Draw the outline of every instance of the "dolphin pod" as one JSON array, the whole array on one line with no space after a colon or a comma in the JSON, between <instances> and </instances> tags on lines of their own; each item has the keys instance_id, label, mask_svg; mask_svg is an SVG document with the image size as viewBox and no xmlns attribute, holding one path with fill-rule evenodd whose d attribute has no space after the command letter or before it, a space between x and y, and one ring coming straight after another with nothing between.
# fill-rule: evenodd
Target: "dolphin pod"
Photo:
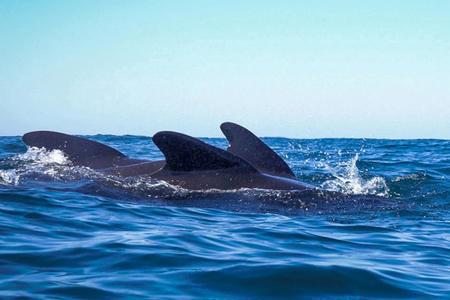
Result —
<instances>
[{"instance_id":1,"label":"dolphin pod","mask_svg":"<svg viewBox=\"0 0 450 300\"><path fill-rule=\"evenodd\" d=\"M98 142L79 137L51 131L37 131L26 133L22 138L25 144L30 147L46 148L48 150L61 150L74 165L89 167L103 173L122 177L147 176L187 189L196 190L214 189L229 190L244 188L253 188L279 190L297 190L314 189L314 187L299 181L284 160L246 128L231 122L222 123L220 127L230 145L226 150L215 147L197 139L180 133L168 131L162 131L155 134L152 139L155 144L165 156L165 160L152 161L130 158L117 150Z\"/></svg>"}]
</instances>

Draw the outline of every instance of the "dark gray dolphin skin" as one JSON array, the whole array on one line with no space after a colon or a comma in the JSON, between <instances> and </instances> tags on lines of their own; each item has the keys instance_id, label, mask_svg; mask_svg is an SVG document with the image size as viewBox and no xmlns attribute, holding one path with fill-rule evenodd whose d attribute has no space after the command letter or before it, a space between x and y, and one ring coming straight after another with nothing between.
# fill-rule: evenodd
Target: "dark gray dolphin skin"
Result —
<instances>
[{"instance_id":1,"label":"dark gray dolphin skin","mask_svg":"<svg viewBox=\"0 0 450 300\"><path fill-rule=\"evenodd\" d=\"M123 177L146 176L188 189L197 190L213 189L228 190L243 188L254 188L280 190L298 190L313 189L314 187L298 181L286 163L272 150L248 130L236 124L227 122L222 124L221 128L231 144L227 151L223 150L181 133L166 131L156 133L152 139L165 156L166 160L154 161L142 160L129 158L122 153L106 145L87 139L60 133L48 131L36 131L25 134L22 139L29 147L43 147L49 150L62 150L75 165L86 166L104 173Z\"/></svg>"},{"instance_id":2,"label":"dark gray dolphin skin","mask_svg":"<svg viewBox=\"0 0 450 300\"><path fill-rule=\"evenodd\" d=\"M166 163L162 169L150 176L158 179L163 180L171 184L194 190L213 189L219 189L226 190L244 188L255 188L281 190L298 190L311 189L312 187L293 179L266 174L260 171L243 158L232 153L210 145L199 140L183 134L174 132L165 131L159 132L153 136L153 141L160 149L166 157Z\"/></svg>"},{"instance_id":3,"label":"dark gray dolphin skin","mask_svg":"<svg viewBox=\"0 0 450 300\"><path fill-rule=\"evenodd\" d=\"M84 166L110 174L126 177L147 174L151 174L162 168L165 164L165 160L156 161L152 161L136 159L132 159L115 149L98 142L76 136L50 131L35 131L24 134L22 139L27 146L32 147L45 148L48 150L62 150L65 154L74 165Z\"/></svg>"},{"instance_id":4,"label":"dark gray dolphin skin","mask_svg":"<svg viewBox=\"0 0 450 300\"><path fill-rule=\"evenodd\" d=\"M226 122L221 124L220 128L231 145L226 150L245 159L256 168L260 171L266 174L294 179L296 179L295 175L283 159L280 157L270 148L250 131L243 127L237 124L229 122Z\"/></svg>"}]
</instances>

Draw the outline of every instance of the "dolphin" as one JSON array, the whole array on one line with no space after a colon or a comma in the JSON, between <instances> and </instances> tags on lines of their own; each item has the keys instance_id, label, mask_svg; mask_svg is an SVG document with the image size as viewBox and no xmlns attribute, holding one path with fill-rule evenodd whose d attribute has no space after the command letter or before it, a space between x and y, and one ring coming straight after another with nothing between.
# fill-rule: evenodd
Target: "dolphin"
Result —
<instances>
[{"instance_id":1,"label":"dolphin","mask_svg":"<svg viewBox=\"0 0 450 300\"><path fill-rule=\"evenodd\" d=\"M200 140L184 134L170 131L162 131L155 134L152 139L155 144L161 151L167 159L154 161L131 158L115 149L98 142L76 136L50 131L37 131L26 133L22 138L25 144L31 147L43 147L49 150L61 150L74 165L85 166L106 174L122 177L148 176L153 179L162 180L170 184L191 190L205 190L209 189L230 190L245 188L252 188L276 190L311 190L315 187L299 181L286 163L271 149L252 133L242 126L229 122L221 124L221 128L230 145L226 151L208 144Z\"/></svg>"}]
</instances>

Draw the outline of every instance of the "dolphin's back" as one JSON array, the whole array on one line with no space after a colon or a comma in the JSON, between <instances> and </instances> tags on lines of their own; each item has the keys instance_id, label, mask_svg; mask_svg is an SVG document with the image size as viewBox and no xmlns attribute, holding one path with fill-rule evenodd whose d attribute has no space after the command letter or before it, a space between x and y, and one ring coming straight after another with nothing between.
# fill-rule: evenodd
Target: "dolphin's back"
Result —
<instances>
[{"instance_id":1,"label":"dolphin's back","mask_svg":"<svg viewBox=\"0 0 450 300\"><path fill-rule=\"evenodd\" d=\"M101 143L84 138L79 137L52 131L35 131L24 134L22 138L25 144L31 147L45 148L48 150L62 150L72 163L96 169L108 168L113 166L122 165L140 162L141 160L128 159L124 154L115 149Z\"/></svg>"},{"instance_id":2,"label":"dolphin's back","mask_svg":"<svg viewBox=\"0 0 450 300\"><path fill-rule=\"evenodd\" d=\"M153 136L153 141L160 149L166 157L166 163L164 167L151 176L157 179L164 180L170 184L193 190L217 189L224 190L228 190L244 188L253 188L287 190L303 190L309 188L299 181L284 177L274 176L262 173L243 158L229 152L205 143L195 138L176 132L163 131L158 133Z\"/></svg>"}]
</instances>

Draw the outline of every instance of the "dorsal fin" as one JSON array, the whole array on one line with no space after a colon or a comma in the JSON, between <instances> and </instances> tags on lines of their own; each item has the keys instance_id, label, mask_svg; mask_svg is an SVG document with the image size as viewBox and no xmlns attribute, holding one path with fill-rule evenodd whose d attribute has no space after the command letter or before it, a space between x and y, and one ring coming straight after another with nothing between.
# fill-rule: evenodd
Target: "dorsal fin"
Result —
<instances>
[{"instance_id":1,"label":"dorsal fin","mask_svg":"<svg viewBox=\"0 0 450 300\"><path fill-rule=\"evenodd\" d=\"M80 165L98 169L110 167L118 164L126 156L120 152L110 147L95 141L61 133L49 131L36 131L34 132L26 133L22 138L25 144L31 147L43 147L49 150L62 150L75 165Z\"/></svg>"},{"instance_id":2,"label":"dorsal fin","mask_svg":"<svg viewBox=\"0 0 450 300\"><path fill-rule=\"evenodd\" d=\"M262 141L251 132L245 128L237 124L229 122L224 122L220 127L230 144L227 150L232 153L243 158L255 167L258 171L272 175L290 178L296 178L293 172L281 157L280 157Z\"/></svg>"},{"instance_id":3,"label":"dorsal fin","mask_svg":"<svg viewBox=\"0 0 450 300\"><path fill-rule=\"evenodd\" d=\"M254 173L258 171L243 159L233 154L213 146L207 144L197 139L180 133L167 131L163 131L155 134L152 139L166 157L166 164L164 168L167 170L177 171L213 170L231 168L244 168Z\"/></svg>"}]
</instances>

